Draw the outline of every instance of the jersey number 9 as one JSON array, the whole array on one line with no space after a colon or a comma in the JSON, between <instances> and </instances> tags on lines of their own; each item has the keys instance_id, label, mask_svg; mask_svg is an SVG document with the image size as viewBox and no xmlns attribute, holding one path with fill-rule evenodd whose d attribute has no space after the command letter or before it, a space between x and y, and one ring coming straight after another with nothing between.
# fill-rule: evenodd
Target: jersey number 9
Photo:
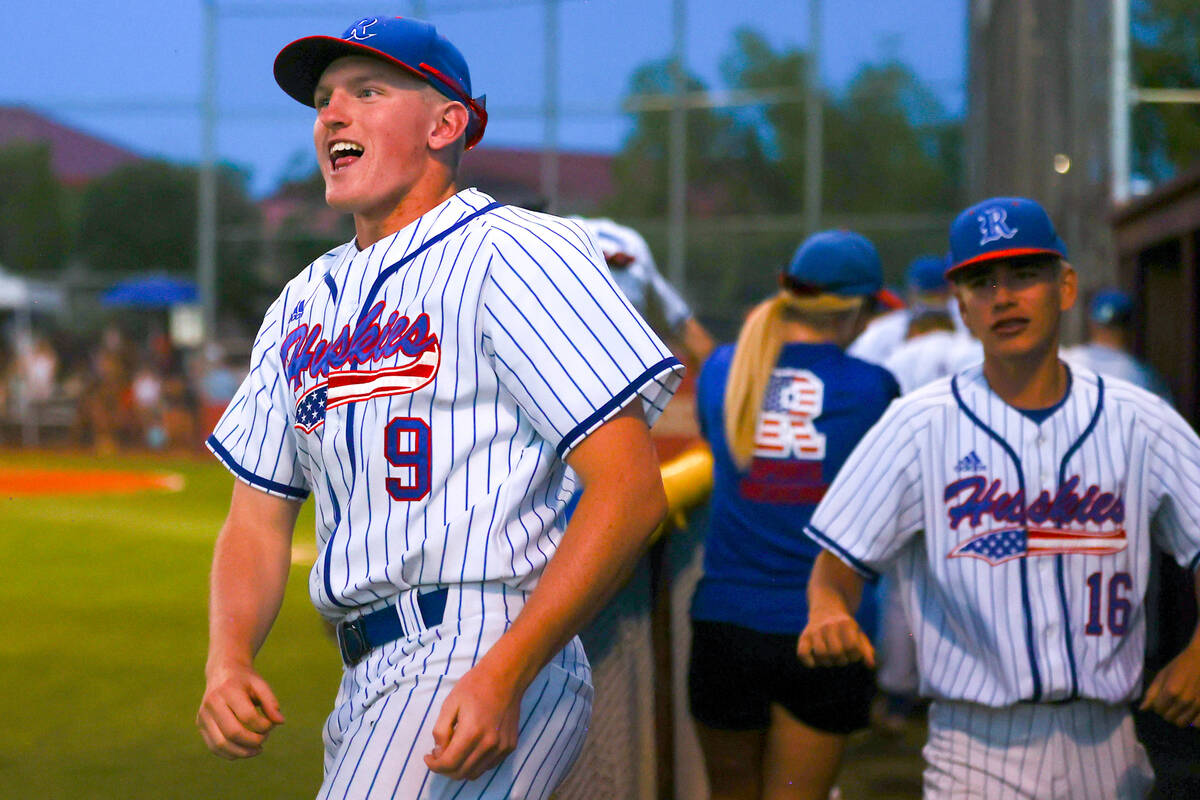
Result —
<instances>
[{"instance_id":1,"label":"jersey number 9","mask_svg":"<svg viewBox=\"0 0 1200 800\"><path fill-rule=\"evenodd\" d=\"M387 478L386 487L389 495L396 501L413 501L423 499L430 492L431 450L431 431L425 420L409 417L395 417L385 427L385 455L388 462L396 468L394 477Z\"/></svg>"}]
</instances>

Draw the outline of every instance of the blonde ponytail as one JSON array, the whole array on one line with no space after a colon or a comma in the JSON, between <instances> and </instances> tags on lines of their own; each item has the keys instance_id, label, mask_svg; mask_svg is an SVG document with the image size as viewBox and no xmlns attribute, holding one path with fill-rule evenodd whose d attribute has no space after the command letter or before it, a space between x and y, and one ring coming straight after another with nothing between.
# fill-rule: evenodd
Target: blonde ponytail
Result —
<instances>
[{"instance_id":1,"label":"blonde ponytail","mask_svg":"<svg viewBox=\"0 0 1200 800\"><path fill-rule=\"evenodd\" d=\"M837 331L852 323L863 307L864 298L860 296L847 297L829 293L802 295L783 290L751 310L740 330L726 386L724 428L730 453L739 471L747 471L753 458L758 421L769 381L786 339L785 322L799 321L828 335L827 341L836 341Z\"/></svg>"},{"instance_id":2,"label":"blonde ponytail","mask_svg":"<svg viewBox=\"0 0 1200 800\"><path fill-rule=\"evenodd\" d=\"M771 373L779 357L783 344L783 316L790 299L786 292L781 292L752 309L740 330L726 386L724 423L726 438L733 459L740 472L747 469L753 456L758 419Z\"/></svg>"}]
</instances>

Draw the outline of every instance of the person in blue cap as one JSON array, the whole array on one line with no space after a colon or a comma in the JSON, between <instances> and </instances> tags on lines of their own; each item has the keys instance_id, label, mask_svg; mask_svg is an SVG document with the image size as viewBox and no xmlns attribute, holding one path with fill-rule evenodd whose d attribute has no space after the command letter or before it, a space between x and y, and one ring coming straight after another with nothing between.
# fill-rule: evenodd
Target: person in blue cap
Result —
<instances>
[{"instance_id":1,"label":"person in blue cap","mask_svg":"<svg viewBox=\"0 0 1200 800\"><path fill-rule=\"evenodd\" d=\"M302 501L314 496L318 556L308 578L311 601L336 630L344 670L337 698L323 730L326 757L319 798L543 800L555 791L583 747L592 707L591 671L577 633L631 573L667 506L649 429L681 380L682 366L620 294L597 247L578 222L504 206L481 192L457 185L459 160L483 135L488 118L461 52L429 23L394 17L364 17L337 36L308 36L281 49L274 77L287 94L314 110L313 139L329 206L353 216L355 239L319 256L287 284L268 310L255 342L248 375L206 443L238 480L214 551L206 687L196 721L210 750L228 759L255 756L284 716L270 686L253 664L284 597L293 531ZM563 507L582 485L577 511L567 523Z\"/></svg>"},{"instance_id":2,"label":"person in blue cap","mask_svg":"<svg viewBox=\"0 0 1200 800\"><path fill-rule=\"evenodd\" d=\"M1172 402L1171 393L1161 375L1148 364L1138 359L1130 352L1134 307L1129 295L1118 289L1109 288L1096 291L1089 306L1086 343L1063 349L1062 357L1072 363L1076 363L1101 374L1129 381Z\"/></svg>"},{"instance_id":3,"label":"person in blue cap","mask_svg":"<svg viewBox=\"0 0 1200 800\"><path fill-rule=\"evenodd\" d=\"M697 386L698 422L714 456L714 483L701 578L691 603L692 643L689 670L689 698L713 798L828 798L849 732L866 726L874 687L873 673L862 665L809 669L799 663L794 643L808 616L804 588L819 546L802 533L803 526L853 446L899 393L897 383L885 369L845 355L844 348L860 331L883 284L879 258L871 242L857 233L825 230L806 239L780 277L780 291L756 306L745 319L736 344L719 347L704 365Z\"/></svg>"},{"instance_id":4,"label":"person in blue cap","mask_svg":"<svg viewBox=\"0 0 1200 800\"><path fill-rule=\"evenodd\" d=\"M1141 388L1063 361L1058 353L1063 316L1077 301L1078 277L1045 209L1029 198L996 196L960 212L950 227L950 278L965 322L982 345L984 360L899 398L851 453L804 530L825 548L815 561L808 587L809 619L796 647L806 665L872 662L875 649L853 615L866 582L891 569L913 630L922 696L930 698L924 798L1145 798L1153 785L1153 769L1133 727L1133 702L1184 728L1200 721L1200 634L1152 678L1144 675L1145 605L1152 553L1157 546L1191 573L1200 599L1200 437L1165 401Z\"/></svg>"},{"instance_id":5,"label":"person in blue cap","mask_svg":"<svg viewBox=\"0 0 1200 800\"><path fill-rule=\"evenodd\" d=\"M966 332L949 286L944 274L947 266L946 257L926 254L917 257L908 265L905 277L905 305L874 318L862 333L846 348L849 354L867 361L885 366L888 358L917 332L948 327L955 332Z\"/></svg>"}]
</instances>

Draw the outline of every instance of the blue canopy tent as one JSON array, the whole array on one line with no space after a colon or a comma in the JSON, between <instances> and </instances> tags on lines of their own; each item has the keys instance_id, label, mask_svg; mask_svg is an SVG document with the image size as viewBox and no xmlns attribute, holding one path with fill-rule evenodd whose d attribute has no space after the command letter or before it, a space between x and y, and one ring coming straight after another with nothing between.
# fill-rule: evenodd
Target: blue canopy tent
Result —
<instances>
[{"instance_id":1,"label":"blue canopy tent","mask_svg":"<svg viewBox=\"0 0 1200 800\"><path fill-rule=\"evenodd\" d=\"M166 308L183 304L193 304L198 302L199 293L195 284L191 281L160 274L132 278L119 282L108 289L101 297L101 301L104 306L148 309L155 308Z\"/></svg>"}]
</instances>

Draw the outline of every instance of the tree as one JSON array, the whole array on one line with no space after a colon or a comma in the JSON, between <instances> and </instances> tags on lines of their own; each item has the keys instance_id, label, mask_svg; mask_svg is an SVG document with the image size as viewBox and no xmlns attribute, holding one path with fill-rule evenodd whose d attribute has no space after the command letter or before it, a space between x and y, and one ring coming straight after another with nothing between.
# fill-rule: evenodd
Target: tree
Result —
<instances>
[{"instance_id":1,"label":"tree","mask_svg":"<svg viewBox=\"0 0 1200 800\"><path fill-rule=\"evenodd\" d=\"M776 91L791 95L792 101L775 103L741 112L740 117L755 145L755 158L745 164L746 172L752 172L757 197L746 204L747 208L773 211L777 213L795 213L802 210L805 181L805 143L808 109L798 98L804 97L809 64L807 54L795 48L788 48L778 53L756 32L743 28L734 33L734 50L723 59L721 69L724 80L731 86L744 90ZM830 99L820 92L820 102L827 107Z\"/></svg>"},{"instance_id":2,"label":"tree","mask_svg":"<svg viewBox=\"0 0 1200 800\"><path fill-rule=\"evenodd\" d=\"M611 205L613 213L624 216L655 216L663 214L668 204L668 179L670 139L670 112L662 110L640 110L635 113L636 126L615 159L614 176L618 189ZM736 207L738 194L738 173L731 168L730 157L745 156L754 141L730 116L707 109L689 109L686 116L686 168L689 179L689 191L723 207ZM673 91L672 62L663 60L646 64L636 69L631 79L631 98L670 95ZM689 75L684 79L687 92L705 91L707 86L695 76Z\"/></svg>"},{"instance_id":3,"label":"tree","mask_svg":"<svg viewBox=\"0 0 1200 800\"><path fill-rule=\"evenodd\" d=\"M960 204L959 189L961 173L961 125L948 122L942 104L906 65L895 62L862 67L843 98L828 112L825 130L825 200L829 210L853 212L904 212L955 208Z\"/></svg>"},{"instance_id":4,"label":"tree","mask_svg":"<svg viewBox=\"0 0 1200 800\"><path fill-rule=\"evenodd\" d=\"M116 275L138 272L161 272L190 277L196 273L197 190L199 174L195 168L158 161L141 161L117 169L89 185L83 196L77 252L94 271ZM228 167L219 169L217 185L218 230L218 299L222 310L250 317L260 313L265 302L264 289L256 274L259 211L245 193L243 177ZM220 235L225 230L243 233L234 237Z\"/></svg>"},{"instance_id":5,"label":"tree","mask_svg":"<svg viewBox=\"0 0 1200 800\"><path fill-rule=\"evenodd\" d=\"M961 176L961 123L949 119L939 100L906 65L892 61L863 67L842 96L819 93L824 109L823 197L826 210L845 212L891 212L953 208L959 203L958 188ZM802 210L808 110L804 101L808 55L793 47L777 51L758 33L744 28L735 33L733 49L721 62L722 79L733 89L775 92L783 101L732 110L692 110L688 112L687 165L690 192L719 198L706 206L710 212L747 212L797 213ZM666 164L668 156L668 114L644 111L636 114L634 131L626 141L615 166L620 213L658 215L666 206ZM655 62L638 68L631 81L632 96L671 92L670 62ZM687 79L690 91L706 89L696 77Z\"/></svg>"},{"instance_id":6,"label":"tree","mask_svg":"<svg viewBox=\"0 0 1200 800\"><path fill-rule=\"evenodd\" d=\"M1135 0L1132 6L1132 42L1133 82L1142 87L1200 89L1200 51L1196 48L1200 39L1200 6L1193 0ZM1200 104L1160 105L1143 104L1136 107L1133 117L1134 170L1154 180L1163 180L1194 163L1200 156Z\"/></svg>"},{"instance_id":7,"label":"tree","mask_svg":"<svg viewBox=\"0 0 1200 800\"><path fill-rule=\"evenodd\" d=\"M0 194L0 263L13 270L24 273L52 273L61 268L71 245L67 194L53 174L50 146L44 142L17 142L0 149L0 186L5 187Z\"/></svg>"},{"instance_id":8,"label":"tree","mask_svg":"<svg viewBox=\"0 0 1200 800\"><path fill-rule=\"evenodd\" d=\"M804 208L808 115L805 97L809 56L797 48L774 49L761 35L744 28L736 32L732 49L721 62L722 81L730 88L772 94L778 101L752 106L688 111L687 169L690 216L710 218L688 226L685 292L717 335L732 335L745 308L774 287L776 276L804 235L799 215ZM926 212L950 213L961 205L962 121L950 118L936 97L907 66L890 59L863 67L844 93L820 92L823 109L822 207L824 220L852 214ZM657 253L666 242L662 226L649 221L664 216L667 208L668 114L640 112L613 169L618 192L612 213L618 217L642 217L643 232ZM887 274L897 277L914 256L946 247L943 226L918 230L863 230L879 247ZM631 79L631 93L669 93L672 86L668 61L641 66ZM693 76L687 82L693 91L706 88Z\"/></svg>"}]
</instances>

